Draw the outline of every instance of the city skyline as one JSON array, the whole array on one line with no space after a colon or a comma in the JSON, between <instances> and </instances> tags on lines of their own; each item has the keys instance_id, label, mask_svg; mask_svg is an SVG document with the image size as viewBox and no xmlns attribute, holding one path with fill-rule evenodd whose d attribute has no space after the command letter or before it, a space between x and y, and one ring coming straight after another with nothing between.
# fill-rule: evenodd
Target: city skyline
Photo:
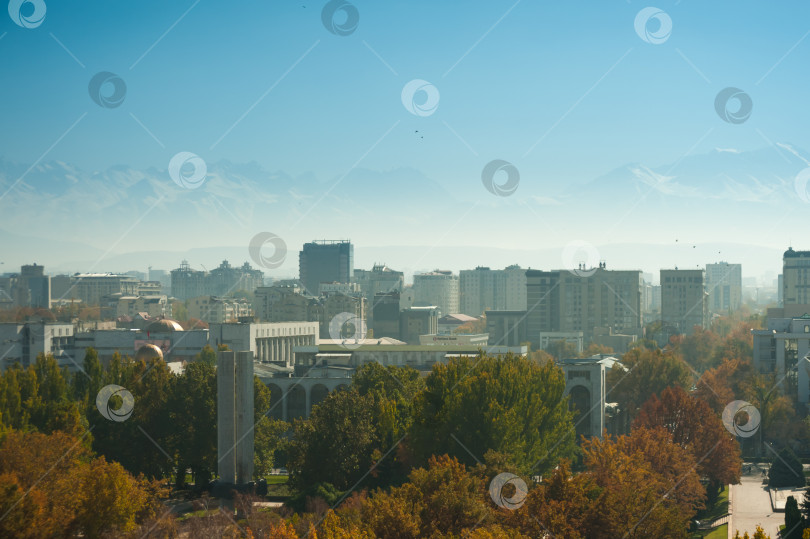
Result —
<instances>
[{"instance_id":1,"label":"city skyline","mask_svg":"<svg viewBox=\"0 0 810 539\"><path fill-rule=\"evenodd\" d=\"M10 222L2 227L5 264L15 266L39 257L45 265L103 266L114 257L154 249L156 234L165 252L210 246L247 246L256 234L269 231L293 246L324 235L320 222L330 222L330 237L352 237L359 245L420 247L419 256L389 262L412 271L429 269L412 261L445 248L557 249L556 261L570 244L588 243L605 259L625 259L628 265L652 272L660 256L643 257L648 244L673 247L665 266L690 266L732 256L692 258L677 246L736 241L750 246L744 265L755 275L778 270L766 248L794 244L791 223L802 216L807 203L808 142L800 106L807 33L798 23L807 6L771 7L723 2L706 7L666 1L658 6L672 25L664 28L638 4L593 6L586 10L505 2L474 8L418 2L406 7L355 3L361 22L346 31L324 24L326 4L246 5L247 17L223 17L216 7L196 2L174 7L155 3L135 7L91 2L71 10L49 5L45 19L26 28L5 16L0 23L0 66L18 82L0 89L0 105L7 127L0 135L0 205ZM637 259L611 254L613 244L636 243ZM206 233L179 238L165 232L197 223ZM513 256L498 263L553 267L558 264ZM508 221L510 232L476 223ZM763 46L746 38L752 33L768 35Z\"/></svg>"}]
</instances>

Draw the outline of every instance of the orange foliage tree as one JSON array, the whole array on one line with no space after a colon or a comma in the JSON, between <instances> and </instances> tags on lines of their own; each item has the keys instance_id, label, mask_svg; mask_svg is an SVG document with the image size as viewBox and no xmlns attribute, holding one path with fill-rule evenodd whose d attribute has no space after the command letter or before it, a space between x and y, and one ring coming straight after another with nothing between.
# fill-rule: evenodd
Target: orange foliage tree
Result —
<instances>
[{"instance_id":1,"label":"orange foliage tree","mask_svg":"<svg viewBox=\"0 0 810 539\"><path fill-rule=\"evenodd\" d=\"M709 494L712 501L726 483L739 483L741 472L740 447L724 426L719 415L712 410L708 403L689 394L679 387L671 387L662 392L660 396L653 396L643 405L634 427L649 428L663 427L669 432L672 441L690 452L695 460L698 474L709 479Z\"/></svg>"},{"instance_id":2,"label":"orange foliage tree","mask_svg":"<svg viewBox=\"0 0 810 539\"><path fill-rule=\"evenodd\" d=\"M157 514L156 497L161 491L158 485L130 475L118 463L109 463L102 457L96 459L82 443L82 439L59 432L50 435L10 431L0 447L0 516L0 536L8 537L84 535L94 537L107 533L126 532L135 528L138 522Z\"/></svg>"}]
</instances>

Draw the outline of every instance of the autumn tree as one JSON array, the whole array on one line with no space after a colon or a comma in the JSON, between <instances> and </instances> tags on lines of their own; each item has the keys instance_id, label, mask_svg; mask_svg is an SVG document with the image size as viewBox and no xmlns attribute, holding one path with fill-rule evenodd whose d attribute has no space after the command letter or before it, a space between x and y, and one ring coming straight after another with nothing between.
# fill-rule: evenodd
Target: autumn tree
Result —
<instances>
[{"instance_id":1,"label":"autumn tree","mask_svg":"<svg viewBox=\"0 0 810 539\"><path fill-rule=\"evenodd\" d=\"M477 334L486 333L486 315L482 315L474 320L472 320L460 325L452 331L453 333L460 334Z\"/></svg>"},{"instance_id":2,"label":"autumn tree","mask_svg":"<svg viewBox=\"0 0 810 539\"><path fill-rule=\"evenodd\" d=\"M676 386L664 390L659 397L654 395L644 404L634 424L635 428L665 428L671 436L671 441L690 452L697 466L698 474L709 479L708 492L710 501L714 501L724 485L739 482L741 473L741 460L739 446L726 429L720 417L711 409L707 403L686 393L682 388Z\"/></svg>"},{"instance_id":3,"label":"autumn tree","mask_svg":"<svg viewBox=\"0 0 810 539\"><path fill-rule=\"evenodd\" d=\"M690 388L692 381L692 375L688 367L682 360L671 353L666 353L656 349L649 349L645 347L637 347L631 349L623 356L622 361L623 368L613 368L607 375L607 384L610 401L617 401L624 413L628 414L631 419L635 417L639 408L652 396L659 394L668 387L677 386L684 388Z\"/></svg>"},{"instance_id":4,"label":"autumn tree","mask_svg":"<svg viewBox=\"0 0 810 539\"><path fill-rule=\"evenodd\" d=\"M746 531L742 537L738 529L735 533L734 539L771 539L770 535L766 534L761 526L757 524L754 535L749 537L749 533Z\"/></svg>"},{"instance_id":5,"label":"autumn tree","mask_svg":"<svg viewBox=\"0 0 810 539\"><path fill-rule=\"evenodd\" d=\"M552 363L541 365L522 357L509 356L502 358L481 356L455 358L444 364L436 364L427 378L425 388L415 399L413 422L407 446L418 462L427 462L430 456L448 454L471 466L491 449L506 456L521 473L543 472L552 468L561 457L570 457L574 451L574 428L565 393L565 380L562 370Z\"/></svg>"},{"instance_id":6,"label":"autumn tree","mask_svg":"<svg viewBox=\"0 0 810 539\"><path fill-rule=\"evenodd\" d=\"M589 358L595 355L600 354L613 354L614 352L613 348L601 344L591 343L579 355L580 358Z\"/></svg>"},{"instance_id":7,"label":"autumn tree","mask_svg":"<svg viewBox=\"0 0 810 539\"><path fill-rule=\"evenodd\" d=\"M591 517L585 527L584 537L601 538L623 537L632 538L661 537L684 537L688 521L702 504L704 493L694 468L695 462L688 451L671 442L667 433L660 429L637 429L629 436L593 438L582 444L586 467L594 482L602 489L598 497L593 503Z\"/></svg>"},{"instance_id":8,"label":"autumn tree","mask_svg":"<svg viewBox=\"0 0 810 539\"><path fill-rule=\"evenodd\" d=\"M749 318L739 322L725 335L720 343L716 347L714 353L714 363L719 364L723 359L732 358L738 359L742 362L753 362L753 329L759 329L763 326L760 319Z\"/></svg>"},{"instance_id":9,"label":"autumn tree","mask_svg":"<svg viewBox=\"0 0 810 539\"><path fill-rule=\"evenodd\" d=\"M697 327L691 334L687 335L678 336L677 341L676 350L689 365L694 369L701 372L714 366L714 357L715 349L720 342L720 338L710 330Z\"/></svg>"},{"instance_id":10,"label":"autumn tree","mask_svg":"<svg viewBox=\"0 0 810 539\"><path fill-rule=\"evenodd\" d=\"M603 491L589 473L572 474L569 461L563 458L557 467L544 477L540 484L529 490L523 507L516 511L499 513L499 520L511 530L518 531L532 537L563 537L571 539L586 539L594 514L593 505Z\"/></svg>"},{"instance_id":11,"label":"autumn tree","mask_svg":"<svg viewBox=\"0 0 810 539\"><path fill-rule=\"evenodd\" d=\"M544 350L558 361L563 359L578 358L580 355L575 344L565 340L559 340L550 343Z\"/></svg>"},{"instance_id":12,"label":"autumn tree","mask_svg":"<svg viewBox=\"0 0 810 539\"><path fill-rule=\"evenodd\" d=\"M154 515L156 490L146 481L132 477L118 463L109 463L103 458L94 458L91 452L81 443L81 439L58 432L49 435L13 431L7 435L0 448L0 505L8 516L0 520L0 530L8 537L77 536L97 537L104 534L118 534L134 529L140 520Z\"/></svg>"},{"instance_id":13,"label":"autumn tree","mask_svg":"<svg viewBox=\"0 0 810 539\"><path fill-rule=\"evenodd\" d=\"M721 413L729 403L742 397L741 383L745 377L751 370L749 363L742 363L737 359L726 359L719 365L704 372L696 384L694 395L708 403L716 413Z\"/></svg>"},{"instance_id":14,"label":"autumn tree","mask_svg":"<svg viewBox=\"0 0 810 539\"><path fill-rule=\"evenodd\" d=\"M489 514L488 497L484 480L468 471L458 460L445 455L440 457L431 457L426 468L417 468L410 473L408 482L399 487L394 487L388 492L376 491L362 507L363 522L376 537L392 537L405 539L425 537L457 537L481 523Z\"/></svg>"}]
</instances>

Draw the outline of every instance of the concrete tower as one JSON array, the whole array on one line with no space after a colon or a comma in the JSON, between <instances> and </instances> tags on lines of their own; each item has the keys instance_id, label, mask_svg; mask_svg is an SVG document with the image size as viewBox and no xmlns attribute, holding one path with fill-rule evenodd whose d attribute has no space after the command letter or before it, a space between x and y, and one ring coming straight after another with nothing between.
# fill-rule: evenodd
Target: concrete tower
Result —
<instances>
[{"instance_id":1,"label":"concrete tower","mask_svg":"<svg viewBox=\"0 0 810 539\"><path fill-rule=\"evenodd\" d=\"M254 451L254 399L253 376L253 353L249 351L235 353L231 351L219 351L217 363L217 414L218 436L218 474L221 482L239 485L244 485L252 480Z\"/></svg>"}]
</instances>

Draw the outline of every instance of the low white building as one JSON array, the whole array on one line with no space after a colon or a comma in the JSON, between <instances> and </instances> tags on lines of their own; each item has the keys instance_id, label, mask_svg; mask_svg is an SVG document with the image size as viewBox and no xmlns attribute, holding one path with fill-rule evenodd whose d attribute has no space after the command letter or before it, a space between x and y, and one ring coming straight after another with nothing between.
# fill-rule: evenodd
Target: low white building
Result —
<instances>
[{"instance_id":1,"label":"low white building","mask_svg":"<svg viewBox=\"0 0 810 539\"><path fill-rule=\"evenodd\" d=\"M318 342L319 328L319 322L267 322L265 323L213 323L209 325L209 336L211 346L215 349L220 345L227 345L230 350L239 352L250 350L257 361L292 367L295 362L294 357L294 348L304 346L317 346Z\"/></svg>"},{"instance_id":2,"label":"low white building","mask_svg":"<svg viewBox=\"0 0 810 539\"><path fill-rule=\"evenodd\" d=\"M753 360L755 369L762 373L769 374L774 374L784 388L788 387L788 381L792 380L796 384L798 401L807 405L810 400L810 314L805 314L800 317L792 318L768 318L767 329L759 330L752 330L753 336Z\"/></svg>"},{"instance_id":3,"label":"low white building","mask_svg":"<svg viewBox=\"0 0 810 539\"><path fill-rule=\"evenodd\" d=\"M234 298L214 296L201 296L187 300L188 317L198 319L208 323L225 323L236 322L242 317L251 316L253 312L251 304L246 300L242 298Z\"/></svg>"},{"instance_id":4,"label":"low white building","mask_svg":"<svg viewBox=\"0 0 810 539\"><path fill-rule=\"evenodd\" d=\"M150 317L159 317L172 318L172 308L165 295L146 295L144 296L122 296L118 300L116 316L121 317L121 316L134 317L139 313L146 313Z\"/></svg>"},{"instance_id":5,"label":"low white building","mask_svg":"<svg viewBox=\"0 0 810 539\"><path fill-rule=\"evenodd\" d=\"M38 355L42 354L46 355L51 354L61 366L70 367L71 363L70 347L74 331L73 325L69 323L45 322L27 322L23 323L0 323L0 371L16 363L24 367L31 365L35 362Z\"/></svg>"}]
</instances>

